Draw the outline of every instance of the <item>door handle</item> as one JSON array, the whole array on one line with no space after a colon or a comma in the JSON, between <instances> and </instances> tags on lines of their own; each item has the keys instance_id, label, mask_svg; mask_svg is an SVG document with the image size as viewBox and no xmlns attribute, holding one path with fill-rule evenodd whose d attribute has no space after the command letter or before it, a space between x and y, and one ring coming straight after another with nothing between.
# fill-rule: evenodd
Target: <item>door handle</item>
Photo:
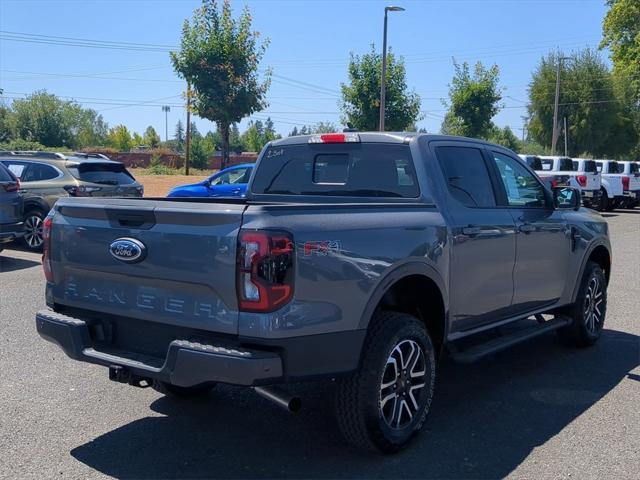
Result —
<instances>
[{"instance_id":1,"label":"door handle","mask_svg":"<svg viewBox=\"0 0 640 480\"><path fill-rule=\"evenodd\" d=\"M524 233L531 233L536 231L536 227L534 225L527 223L525 223L518 226L518 231Z\"/></svg>"},{"instance_id":2,"label":"door handle","mask_svg":"<svg viewBox=\"0 0 640 480\"><path fill-rule=\"evenodd\" d=\"M480 227L472 226L467 226L469 227L464 227L462 228L462 232L464 235L473 236L477 235L481 233L481 231Z\"/></svg>"}]
</instances>

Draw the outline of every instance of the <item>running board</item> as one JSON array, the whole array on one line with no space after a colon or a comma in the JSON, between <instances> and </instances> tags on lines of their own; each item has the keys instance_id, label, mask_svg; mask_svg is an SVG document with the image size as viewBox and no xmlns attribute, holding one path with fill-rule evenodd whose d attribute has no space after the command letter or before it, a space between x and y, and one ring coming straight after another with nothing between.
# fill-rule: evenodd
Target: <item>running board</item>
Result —
<instances>
[{"instance_id":1,"label":"running board","mask_svg":"<svg viewBox=\"0 0 640 480\"><path fill-rule=\"evenodd\" d=\"M539 323L535 326L518 330L512 333L495 338L462 351L457 350L454 344L449 346L449 350L453 359L457 363L472 363L485 357L549 332L569 325L572 321L571 317L561 316L557 316L550 320L541 322L542 316L536 316Z\"/></svg>"}]
</instances>

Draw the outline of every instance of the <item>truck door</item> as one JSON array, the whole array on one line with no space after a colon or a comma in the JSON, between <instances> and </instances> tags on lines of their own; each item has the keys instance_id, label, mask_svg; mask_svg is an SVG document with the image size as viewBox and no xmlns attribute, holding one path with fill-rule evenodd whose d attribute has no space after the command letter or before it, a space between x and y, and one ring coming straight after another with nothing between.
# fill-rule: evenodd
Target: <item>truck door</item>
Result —
<instances>
[{"instance_id":1,"label":"truck door","mask_svg":"<svg viewBox=\"0 0 640 480\"><path fill-rule=\"evenodd\" d=\"M439 142L430 142L431 150L437 158L446 186L447 205L452 229L452 243L450 283L450 311L452 322L451 329L452 333L471 329L509 315L513 292L513 271L515 259L515 225L512 217L507 209L499 208L488 164L488 158L483 154L483 146L467 142Z\"/></svg>"},{"instance_id":2,"label":"truck door","mask_svg":"<svg viewBox=\"0 0 640 480\"><path fill-rule=\"evenodd\" d=\"M514 271L514 290L513 305L514 313L528 312L552 303L561 297L566 283L572 242L566 221L561 211L554 209L542 184L522 163L506 153L493 150L489 152L493 160L492 165L499 173L501 190L499 204L503 205L510 211L516 226L516 263Z\"/></svg>"}]
</instances>

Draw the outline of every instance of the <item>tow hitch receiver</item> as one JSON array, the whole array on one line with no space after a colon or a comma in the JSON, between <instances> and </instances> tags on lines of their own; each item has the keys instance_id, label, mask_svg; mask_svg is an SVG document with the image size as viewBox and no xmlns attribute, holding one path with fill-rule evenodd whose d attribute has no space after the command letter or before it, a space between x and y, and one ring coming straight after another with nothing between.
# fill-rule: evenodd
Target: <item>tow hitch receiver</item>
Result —
<instances>
[{"instance_id":1,"label":"tow hitch receiver","mask_svg":"<svg viewBox=\"0 0 640 480\"><path fill-rule=\"evenodd\" d=\"M149 378L139 376L134 374L128 369L124 367L117 365L110 365L109 368L109 379L116 382L128 384L134 386L141 388L146 388L152 386L152 380Z\"/></svg>"}]
</instances>

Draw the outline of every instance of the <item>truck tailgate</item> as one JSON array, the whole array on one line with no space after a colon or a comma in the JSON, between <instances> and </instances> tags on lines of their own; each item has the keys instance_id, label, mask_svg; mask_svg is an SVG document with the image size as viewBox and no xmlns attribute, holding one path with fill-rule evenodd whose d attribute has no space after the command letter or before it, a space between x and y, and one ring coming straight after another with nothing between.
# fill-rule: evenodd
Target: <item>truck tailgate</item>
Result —
<instances>
[{"instance_id":1,"label":"truck tailgate","mask_svg":"<svg viewBox=\"0 0 640 480\"><path fill-rule=\"evenodd\" d=\"M51 237L51 253L53 284L50 288L48 302L108 314L237 335L238 319L235 280L236 242L245 206L237 203L185 203L166 200L90 199L62 199L56 204ZM123 238L140 242L142 254L138 261L130 262L118 257L115 241Z\"/></svg>"}]
</instances>

